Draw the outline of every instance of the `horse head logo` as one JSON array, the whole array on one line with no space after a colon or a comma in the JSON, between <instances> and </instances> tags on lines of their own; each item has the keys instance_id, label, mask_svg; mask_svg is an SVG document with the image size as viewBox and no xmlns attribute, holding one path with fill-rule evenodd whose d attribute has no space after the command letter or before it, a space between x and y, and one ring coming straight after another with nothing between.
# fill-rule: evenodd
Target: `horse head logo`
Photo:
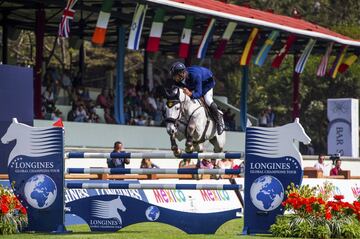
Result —
<instances>
[{"instance_id":1,"label":"horse head logo","mask_svg":"<svg viewBox=\"0 0 360 239\"><path fill-rule=\"evenodd\" d=\"M62 131L55 127L37 128L26 125L18 122L16 118L13 118L12 122L8 128L6 132L1 139L2 144L7 144L15 140L16 140L16 145L12 150L9 156L8 161L8 166L15 157L20 155L32 157L41 157L59 153L62 153L63 149L63 142Z\"/></svg>"},{"instance_id":2,"label":"horse head logo","mask_svg":"<svg viewBox=\"0 0 360 239\"><path fill-rule=\"evenodd\" d=\"M294 140L308 144L312 141L311 140L300 123L298 117L291 123L287 124L283 126L270 128L262 127L251 127L247 129L246 136L246 153L270 158L278 158L283 157L290 156L298 160L301 166L302 164L302 158L300 153L295 145Z\"/></svg>"},{"instance_id":3,"label":"horse head logo","mask_svg":"<svg viewBox=\"0 0 360 239\"><path fill-rule=\"evenodd\" d=\"M109 201L95 200L92 201L92 205L91 214L94 217L96 217L104 219L112 219L116 218L119 222L120 226L122 223L122 219L120 215L119 210L125 213L126 209L126 208L123 203L119 195L117 198Z\"/></svg>"}]
</instances>

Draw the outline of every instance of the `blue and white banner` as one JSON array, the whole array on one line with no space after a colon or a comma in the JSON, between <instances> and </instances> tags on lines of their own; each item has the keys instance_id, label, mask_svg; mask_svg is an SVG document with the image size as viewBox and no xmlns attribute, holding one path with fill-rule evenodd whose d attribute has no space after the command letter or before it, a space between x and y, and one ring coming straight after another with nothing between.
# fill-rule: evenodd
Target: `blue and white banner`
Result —
<instances>
[{"instance_id":1,"label":"blue and white banner","mask_svg":"<svg viewBox=\"0 0 360 239\"><path fill-rule=\"evenodd\" d=\"M293 140L302 142L306 144L310 143L310 139L305 132L298 119L294 122L280 127L267 128L263 127L251 127L247 128L246 133L245 181L245 188L244 227L243 234L268 233L270 226L275 222L276 216L283 213L283 208L281 204L285 197L285 190L290 183L297 185L301 184L303 174L302 169L302 158Z\"/></svg>"},{"instance_id":2,"label":"blue and white banner","mask_svg":"<svg viewBox=\"0 0 360 239\"><path fill-rule=\"evenodd\" d=\"M355 157L359 157L359 103L358 99L342 98L344 99L328 99L327 104L328 106L327 111L327 115L329 123L328 128L328 139L327 146L329 155L334 154L339 154L343 156Z\"/></svg>"},{"instance_id":3,"label":"blue and white banner","mask_svg":"<svg viewBox=\"0 0 360 239\"><path fill-rule=\"evenodd\" d=\"M36 128L20 123L14 118L12 123L8 128L5 134L1 136L1 143L6 144L16 141L8 159L8 171L10 182L14 183L13 189L20 201L27 210L29 223L26 230L43 232L60 231L64 229L63 222L64 213L63 204L64 171L63 148L63 129L58 127Z\"/></svg>"}]
</instances>

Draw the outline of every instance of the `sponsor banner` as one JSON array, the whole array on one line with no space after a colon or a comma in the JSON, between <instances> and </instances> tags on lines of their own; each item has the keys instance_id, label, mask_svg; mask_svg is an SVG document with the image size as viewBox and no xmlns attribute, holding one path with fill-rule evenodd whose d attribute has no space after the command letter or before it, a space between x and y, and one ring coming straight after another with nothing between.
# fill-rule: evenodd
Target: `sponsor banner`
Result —
<instances>
[{"instance_id":1,"label":"sponsor banner","mask_svg":"<svg viewBox=\"0 0 360 239\"><path fill-rule=\"evenodd\" d=\"M239 209L242 208L240 201L235 192L230 190L178 190L156 189L150 190L143 190L147 198L149 203L174 210L188 212L204 213L219 212L227 210ZM152 184L194 184L198 183L205 184L230 184L228 180L188 180L175 180L161 180L151 181ZM148 181L140 181L140 183L148 183Z\"/></svg>"},{"instance_id":2,"label":"sponsor banner","mask_svg":"<svg viewBox=\"0 0 360 239\"><path fill-rule=\"evenodd\" d=\"M63 217L64 213L63 206L64 169L63 142L63 129L58 127L36 128L20 123L14 118L4 135L2 135L1 141L4 145L16 140L16 142L11 151L7 162L9 178L13 185L14 192L22 204L27 209L29 222L26 230L31 231L47 232L51 231L62 230L63 226Z\"/></svg>"},{"instance_id":3,"label":"sponsor banner","mask_svg":"<svg viewBox=\"0 0 360 239\"><path fill-rule=\"evenodd\" d=\"M327 103L328 105L327 114L329 122L328 131L328 154L339 154L343 156L359 157L359 104L357 99L328 99Z\"/></svg>"}]
</instances>

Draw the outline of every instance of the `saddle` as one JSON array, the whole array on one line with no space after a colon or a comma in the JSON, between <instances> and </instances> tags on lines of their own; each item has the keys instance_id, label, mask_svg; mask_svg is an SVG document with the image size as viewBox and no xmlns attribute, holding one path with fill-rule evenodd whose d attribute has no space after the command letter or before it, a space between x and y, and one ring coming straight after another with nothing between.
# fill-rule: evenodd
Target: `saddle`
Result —
<instances>
[{"instance_id":1,"label":"saddle","mask_svg":"<svg viewBox=\"0 0 360 239\"><path fill-rule=\"evenodd\" d=\"M204 97L203 96L199 99L199 103L204 107L207 118L209 118L209 117L214 121L216 122L215 116L212 114L211 113L211 112L205 101ZM220 113L223 118L223 112L220 110L218 110Z\"/></svg>"}]
</instances>

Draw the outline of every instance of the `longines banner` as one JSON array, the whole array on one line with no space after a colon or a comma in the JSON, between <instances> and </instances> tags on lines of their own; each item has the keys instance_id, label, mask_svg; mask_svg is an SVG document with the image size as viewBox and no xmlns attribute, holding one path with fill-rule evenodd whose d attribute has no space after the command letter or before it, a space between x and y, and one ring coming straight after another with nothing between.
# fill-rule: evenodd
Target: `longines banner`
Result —
<instances>
[{"instance_id":1,"label":"longines banner","mask_svg":"<svg viewBox=\"0 0 360 239\"><path fill-rule=\"evenodd\" d=\"M359 103L357 99L342 98L344 99L328 99L327 104L327 114L329 122L328 131L328 154L336 154L338 153L343 156L359 157Z\"/></svg>"},{"instance_id":2,"label":"longines banner","mask_svg":"<svg viewBox=\"0 0 360 239\"><path fill-rule=\"evenodd\" d=\"M7 65L0 65L0 132L0 136L4 134L11 123L13 118L16 117L19 121L27 124L28 125L33 125L33 73L32 68ZM11 142L10 144L0 144L0 159L7 159L15 142ZM7 173L7 160L0 160L0 174L3 174Z\"/></svg>"},{"instance_id":3,"label":"longines banner","mask_svg":"<svg viewBox=\"0 0 360 239\"><path fill-rule=\"evenodd\" d=\"M310 143L310 139L305 132L298 119L294 122L280 127L264 128L266 127L250 127L246 129L245 174L245 192L244 223L243 234L269 233L270 226L275 222L276 216L283 213L283 208L281 204L285 197L285 191L290 183L297 185L301 184L303 174L302 169L302 157L294 143L294 140L307 144Z\"/></svg>"}]
</instances>

